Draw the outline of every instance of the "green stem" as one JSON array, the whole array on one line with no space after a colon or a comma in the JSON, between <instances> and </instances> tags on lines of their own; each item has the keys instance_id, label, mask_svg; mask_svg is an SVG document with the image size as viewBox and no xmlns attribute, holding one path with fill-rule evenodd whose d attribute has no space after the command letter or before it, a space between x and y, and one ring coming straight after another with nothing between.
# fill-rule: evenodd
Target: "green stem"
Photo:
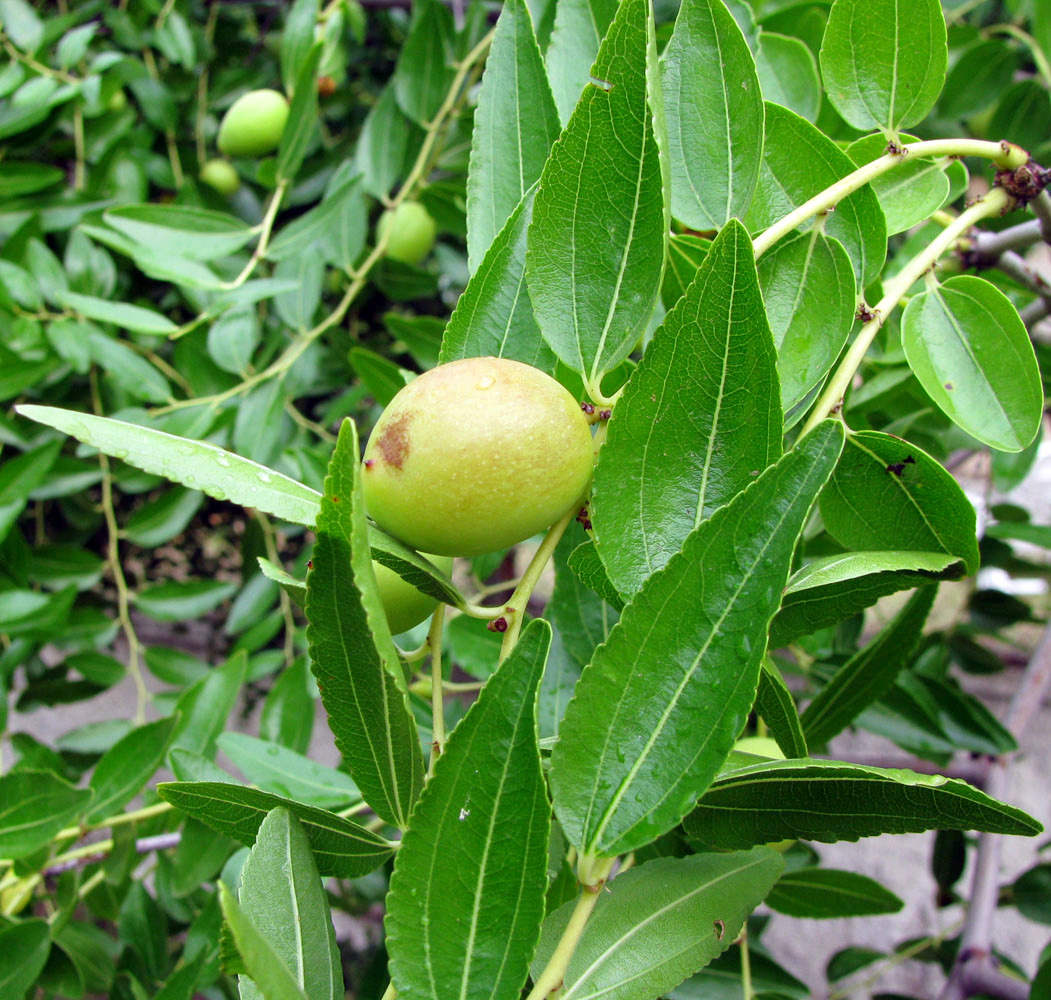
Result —
<instances>
[{"instance_id":1,"label":"green stem","mask_svg":"<svg viewBox=\"0 0 1051 1000\"><path fill-rule=\"evenodd\" d=\"M444 700L442 666L442 638L445 609L445 605L440 603L433 614L428 637L431 659L432 746L428 772L428 776L433 774L436 761L443 751L446 740L444 712Z\"/></svg>"},{"instance_id":2,"label":"green stem","mask_svg":"<svg viewBox=\"0 0 1051 1000\"><path fill-rule=\"evenodd\" d=\"M910 158L921 157L955 157L972 156L990 159L1002 169L1014 169L1028 162L1029 154L1014 144L978 140L952 139L915 142L902 146L900 152L890 152L856 169L776 222L753 240L754 255L757 259L784 236L815 215L830 211L842 200L866 184Z\"/></svg>"},{"instance_id":3,"label":"green stem","mask_svg":"<svg viewBox=\"0 0 1051 1000\"><path fill-rule=\"evenodd\" d=\"M83 112L78 99L74 104L73 113L73 128L75 155L74 176L74 190L83 191L85 184L85 146L83 116Z\"/></svg>"},{"instance_id":4,"label":"green stem","mask_svg":"<svg viewBox=\"0 0 1051 1000\"><path fill-rule=\"evenodd\" d=\"M741 933L739 941L741 968L742 992L742 1000L752 1000L753 996L749 948L746 924Z\"/></svg>"},{"instance_id":5,"label":"green stem","mask_svg":"<svg viewBox=\"0 0 1051 1000\"><path fill-rule=\"evenodd\" d=\"M957 239L981 219L1001 214L1012 205L1014 198L1002 188L995 188L967 209L938 235L925 250L910 261L893 281L886 285L883 297L872 310L873 318L863 326L819 398L802 430L800 437L804 436L823 419L837 411L845 393L877 333L912 285L923 276L954 243Z\"/></svg>"}]
</instances>

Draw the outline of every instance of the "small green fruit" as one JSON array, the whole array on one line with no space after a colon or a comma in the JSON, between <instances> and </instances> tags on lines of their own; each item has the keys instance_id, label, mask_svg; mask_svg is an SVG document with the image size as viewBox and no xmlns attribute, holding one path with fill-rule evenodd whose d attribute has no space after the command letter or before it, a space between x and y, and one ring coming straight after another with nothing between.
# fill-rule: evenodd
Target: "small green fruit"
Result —
<instances>
[{"instance_id":1,"label":"small green fruit","mask_svg":"<svg viewBox=\"0 0 1051 1000\"><path fill-rule=\"evenodd\" d=\"M377 241L387 237L386 257L411 265L418 265L430 253L436 238L436 222L419 202L403 202L394 209L389 209L382 214L377 225Z\"/></svg>"},{"instance_id":2,"label":"small green fruit","mask_svg":"<svg viewBox=\"0 0 1051 1000\"><path fill-rule=\"evenodd\" d=\"M438 601L416 589L393 571L373 560L373 565L379 592L387 618L391 633L396 635L408 630L426 619L437 607ZM433 556L421 553L447 576L452 572L452 557Z\"/></svg>"},{"instance_id":3,"label":"small green fruit","mask_svg":"<svg viewBox=\"0 0 1051 1000\"><path fill-rule=\"evenodd\" d=\"M289 114L289 104L283 94L273 90L263 89L246 93L236 100L226 113L221 124L217 141L218 148L224 155L234 157L259 156L270 152L278 146Z\"/></svg>"},{"instance_id":4,"label":"small green fruit","mask_svg":"<svg viewBox=\"0 0 1051 1000\"><path fill-rule=\"evenodd\" d=\"M207 184L219 193L228 197L237 191L240 185L240 178L235 169L226 159L213 159L206 162L202 168L199 175L201 182Z\"/></svg>"},{"instance_id":5,"label":"small green fruit","mask_svg":"<svg viewBox=\"0 0 1051 1000\"><path fill-rule=\"evenodd\" d=\"M549 375L516 361L489 357L466 359L442 365L418 377L398 392L378 421L365 449L363 477L366 507L379 526L416 549L446 555L475 555L511 546L548 527L581 499L591 477L593 458L592 432L575 398Z\"/></svg>"},{"instance_id":6,"label":"small green fruit","mask_svg":"<svg viewBox=\"0 0 1051 1000\"><path fill-rule=\"evenodd\" d=\"M127 98L123 89L117 89L112 94L107 102L106 109L111 112L118 113L126 109L128 103Z\"/></svg>"}]
</instances>

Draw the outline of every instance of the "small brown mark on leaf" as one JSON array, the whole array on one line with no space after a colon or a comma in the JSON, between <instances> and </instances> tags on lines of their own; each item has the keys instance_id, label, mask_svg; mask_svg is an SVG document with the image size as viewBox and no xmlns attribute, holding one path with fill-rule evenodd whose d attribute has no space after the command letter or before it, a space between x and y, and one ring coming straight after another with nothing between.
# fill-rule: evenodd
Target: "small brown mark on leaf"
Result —
<instances>
[{"instance_id":1,"label":"small brown mark on leaf","mask_svg":"<svg viewBox=\"0 0 1051 1000\"><path fill-rule=\"evenodd\" d=\"M725 934L725 925L723 921L718 919L713 922L713 928L717 940L721 941Z\"/></svg>"}]
</instances>

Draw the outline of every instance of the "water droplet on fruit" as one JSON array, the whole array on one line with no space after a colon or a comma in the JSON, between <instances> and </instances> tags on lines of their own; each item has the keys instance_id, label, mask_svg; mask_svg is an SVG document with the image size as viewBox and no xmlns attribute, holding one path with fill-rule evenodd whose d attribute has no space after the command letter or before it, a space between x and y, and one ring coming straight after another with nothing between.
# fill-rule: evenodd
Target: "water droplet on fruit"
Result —
<instances>
[{"instance_id":1,"label":"water droplet on fruit","mask_svg":"<svg viewBox=\"0 0 1051 1000\"><path fill-rule=\"evenodd\" d=\"M479 390L486 390L492 387L496 381L495 377L491 375L486 375L479 379L475 386Z\"/></svg>"}]
</instances>

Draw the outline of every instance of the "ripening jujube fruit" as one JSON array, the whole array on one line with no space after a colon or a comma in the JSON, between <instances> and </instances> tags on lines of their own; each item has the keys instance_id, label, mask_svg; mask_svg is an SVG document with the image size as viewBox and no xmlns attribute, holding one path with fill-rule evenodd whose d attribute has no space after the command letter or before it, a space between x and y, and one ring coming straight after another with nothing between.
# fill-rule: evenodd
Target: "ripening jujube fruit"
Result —
<instances>
[{"instance_id":1,"label":"ripening jujube fruit","mask_svg":"<svg viewBox=\"0 0 1051 1000\"><path fill-rule=\"evenodd\" d=\"M208 185L220 194L227 196L234 194L240 187L240 178L232 164L225 160L216 158L208 161L201 168L199 176L201 182Z\"/></svg>"},{"instance_id":2,"label":"ripening jujube fruit","mask_svg":"<svg viewBox=\"0 0 1051 1000\"><path fill-rule=\"evenodd\" d=\"M517 361L488 357L455 361L428 371L400 390L378 420L365 450L363 474L366 509L379 526L417 550L447 555L475 555L509 547L548 527L581 499L592 474L593 448L590 426L573 396L549 375Z\"/></svg>"},{"instance_id":3,"label":"ripening jujube fruit","mask_svg":"<svg viewBox=\"0 0 1051 1000\"><path fill-rule=\"evenodd\" d=\"M437 608L438 600L421 592L390 569L373 560L372 564L381 598L391 633L395 635L408 630L426 619ZM433 556L421 553L447 576L452 572L452 557Z\"/></svg>"},{"instance_id":4,"label":"ripening jujube fruit","mask_svg":"<svg viewBox=\"0 0 1051 1000\"><path fill-rule=\"evenodd\" d=\"M421 203L406 201L382 214L377 224L377 241L382 240L386 234L388 239L385 254L388 258L412 265L417 265L424 260L434 246L437 230L435 221Z\"/></svg>"},{"instance_id":5,"label":"ripening jujube fruit","mask_svg":"<svg viewBox=\"0 0 1051 1000\"><path fill-rule=\"evenodd\" d=\"M236 100L227 111L220 126L217 141L218 148L224 155L234 157L259 156L270 152L278 146L289 115L289 105L287 99L279 92L268 89L249 91Z\"/></svg>"}]
</instances>

